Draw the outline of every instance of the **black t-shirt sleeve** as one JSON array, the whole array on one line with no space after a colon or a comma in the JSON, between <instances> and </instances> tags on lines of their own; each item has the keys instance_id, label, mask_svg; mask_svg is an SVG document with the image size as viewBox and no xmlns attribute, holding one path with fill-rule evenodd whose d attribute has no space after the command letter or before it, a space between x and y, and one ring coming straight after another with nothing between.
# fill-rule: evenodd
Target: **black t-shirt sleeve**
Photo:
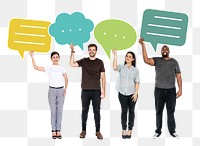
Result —
<instances>
[{"instance_id":1,"label":"black t-shirt sleeve","mask_svg":"<svg viewBox=\"0 0 200 146\"><path fill-rule=\"evenodd\" d=\"M154 65L155 67L158 61L159 57L154 57L152 58L154 61Z\"/></svg>"},{"instance_id":2,"label":"black t-shirt sleeve","mask_svg":"<svg viewBox=\"0 0 200 146\"><path fill-rule=\"evenodd\" d=\"M101 65L100 72L105 72L104 64L102 60L101 62Z\"/></svg>"},{"instance_id":3,"label":"black t-shirt sleeve","mask_svg":"<svg viewBox=\"0 0 200 146\"><path fill-rule=\"evenodd\" d=\"M83 58L81 59L75 62L77 62L80 68L81 67L83 66L83 62L85 58Z\"/></svg>"}]
</instances>

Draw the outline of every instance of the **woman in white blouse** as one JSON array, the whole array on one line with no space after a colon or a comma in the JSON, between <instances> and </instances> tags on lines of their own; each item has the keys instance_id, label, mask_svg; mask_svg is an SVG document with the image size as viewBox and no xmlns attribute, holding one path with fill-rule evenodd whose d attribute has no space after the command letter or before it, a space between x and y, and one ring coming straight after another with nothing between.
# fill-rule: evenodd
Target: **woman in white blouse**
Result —
<instances>
[{"instance_id":1,"label":"woman in white blouse","mask_svg":"<svg viewBox=\"0 0 200 146\"><path fill-rule=\"evenodd\" d=\"M34 69L40 71L45 72L48 74L49 78L49 85L48 98L51 111L51 118L52 134L52 138L54 139L58 138L59 139L63 138L62 137L60 132L61 130L62 116L63 108L66 92L67 87L68 85L68 81L67 74L65 68L64 68L60 66L59 65L60 56L58 52L52 52L50 57L52 62L52 65L44 67L38 66L36 64L34 57L34 51L30 51L30 55L32 59L32 62Z\"/></svg>"},{"instance_id":2,"label":"woman in white blouse","mask_svg":"<svg viewBox=\"0 0 200 146\"><path fill-rule=\"evenodd\" d=\"M130 51L128 52L127 53L125 57L125 61L123 65L118 65L117 62L117 52L116 50L112 50L113 54L114 54L113 67L114 70L119 72L118 81L117 79L116 85L116 89L118 92L118 96L122 111L121 114L122 134L122 138L124 139L129 138L127 139L131 138L132 130L132 129L134 125L135 111L134 113L135 107L135 105L138 98L138 92L140 79L139 78L139 71L136 67L136 58L134 53ZM128 130L127 127L127 114L128 116Z\"/></svg>"}]
</instances>

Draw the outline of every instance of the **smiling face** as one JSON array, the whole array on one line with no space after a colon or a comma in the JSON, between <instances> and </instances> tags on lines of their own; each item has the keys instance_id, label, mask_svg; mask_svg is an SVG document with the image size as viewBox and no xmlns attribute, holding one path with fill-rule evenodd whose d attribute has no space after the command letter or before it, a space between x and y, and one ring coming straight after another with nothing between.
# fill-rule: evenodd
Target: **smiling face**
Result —
<instances>
[{"instance_id":1,"label":"smiling face","mask_svg":"<svg viewBox=\"0 0 200 146\"><path fill-rule=\"evenodd\" d=\"M169 55L170 51L168 46L163 46L161 50L162 57L165 58L169 57Z\"/></svg>"},{"instance_id":2,"label":"smiling face","mask_svg":"<svg viewBox=\"0 0 200 146\"><path fill-rule=\"evenodd\" d=\"M95 57L97 52L97 50L95 46L92 46L88 48L88 52L90 57Z\"/></svg>"},{"instance_id":3,"label":"smiling face","mask_svg":"<svg viewBox=\"0 0 200 146\"><path fill-rule=\"evenodd\" d=\"M131 64L133 60L134 61L133 55L131 53L127 53L125 57L125 62L129 64L130 62Z\"/></svg>"},{"instance_id":4,"label":"smiling face","mask_svg":"<svg viewBox=\"0 0 200 146\"><path fill-rule=\"evenodd\" d=\"M58 64L59 60L60 60L60 56L58 54L54 54L51 58L51 59L53 63L54 64Z\"/></svg>"}]
</instances>

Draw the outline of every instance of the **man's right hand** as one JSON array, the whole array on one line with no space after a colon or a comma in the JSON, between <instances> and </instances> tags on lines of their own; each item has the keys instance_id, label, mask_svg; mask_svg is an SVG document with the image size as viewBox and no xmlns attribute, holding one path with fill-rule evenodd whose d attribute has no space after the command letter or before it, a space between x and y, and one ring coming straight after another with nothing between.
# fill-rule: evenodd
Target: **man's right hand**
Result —
<instances>
[{"instance_id":1,"label":"man's right hand","mask_svg":"<svg viewBox=\"0 0 200 146\"><path fill-rule=\"evenodd\" d=\"M144 40L145 39L141 38L140 37L139 42L141 45L144 45Z\"/></svg>"}]
</instances>

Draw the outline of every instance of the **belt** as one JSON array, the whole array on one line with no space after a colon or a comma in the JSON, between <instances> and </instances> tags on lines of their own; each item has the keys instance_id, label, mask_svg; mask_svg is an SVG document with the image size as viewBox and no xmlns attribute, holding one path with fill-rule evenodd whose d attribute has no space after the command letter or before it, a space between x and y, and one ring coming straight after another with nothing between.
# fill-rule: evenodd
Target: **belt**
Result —
<instances>
[{"instance_id":1,"label":"belt","mask_svg":"<svg viewBox=\"0 0 200 146\"><path fill-rule=\"evenodd\" d=\"M55 87L49 86L51 88L56 89L60 89L64 87L64 86L59 87Z\"/></svg>"}]
</instances>

